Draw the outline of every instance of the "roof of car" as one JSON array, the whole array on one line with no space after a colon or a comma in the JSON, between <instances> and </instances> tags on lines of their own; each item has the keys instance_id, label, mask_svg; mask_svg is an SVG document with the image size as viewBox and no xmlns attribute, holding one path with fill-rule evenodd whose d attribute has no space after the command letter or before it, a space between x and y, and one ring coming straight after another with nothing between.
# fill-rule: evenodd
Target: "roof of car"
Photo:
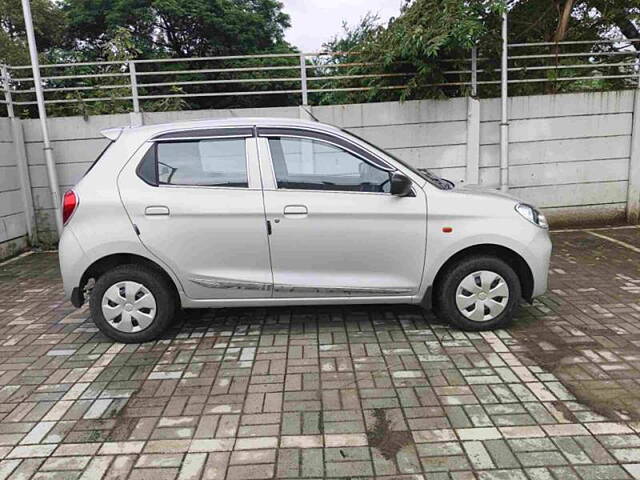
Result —
<instances>
[{"instance_id":1,"label":"roof of car","mask_svg":"<svg viewBox=\"0 0 640 480\"><path fill-rule=\"evenodd\" d=\"M215 128L245 126L280 126L303 127L321 130L340 130L333 126L314 121L283 117L230 117L226 118L189 121L183 121L134 127L124 127L104 130L100 133L109 138L118 137L121 133L128 132L142 135L147 134L151 136L160 133L173 131L206 128Z\"/></svg>"}]
</instances>

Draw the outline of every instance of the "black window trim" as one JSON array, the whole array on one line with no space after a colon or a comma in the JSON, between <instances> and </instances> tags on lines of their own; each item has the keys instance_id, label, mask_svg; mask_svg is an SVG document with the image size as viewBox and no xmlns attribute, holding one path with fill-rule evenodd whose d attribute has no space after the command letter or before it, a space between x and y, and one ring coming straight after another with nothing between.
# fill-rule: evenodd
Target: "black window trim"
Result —
<instances>
[{"instance_id":1,"label":"black window trim","mask_svg":"<svg viewBox=\"0 0 640 480\"><path fill-rule=\"evenodd\" d=\"M218 128L207 128L197 129L179 130L162 133L151 138L151 141L157 142L168 141L202 140L208 138L249 138L255 136L254 127L220 127Z\"/></svg>"}]
</instances>

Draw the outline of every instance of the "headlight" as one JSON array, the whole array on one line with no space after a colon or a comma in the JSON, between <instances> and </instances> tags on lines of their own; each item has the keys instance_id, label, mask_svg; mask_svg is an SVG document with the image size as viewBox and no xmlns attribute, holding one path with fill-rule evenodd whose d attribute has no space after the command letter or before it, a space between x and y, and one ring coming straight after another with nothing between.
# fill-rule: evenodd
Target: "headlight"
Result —
<instances>
[{"instance_id":1,"label":"headlight","mask_svg":"<svg viewBox=\"0 0 640 480\"><path fill-rule=\"evenodd\" d=\"M515 206L516 211L526 219L531 222L542 228L548 228L548 223L546 217L534 207L527 204L521 203Z\"/></svg>"}]
</instances>

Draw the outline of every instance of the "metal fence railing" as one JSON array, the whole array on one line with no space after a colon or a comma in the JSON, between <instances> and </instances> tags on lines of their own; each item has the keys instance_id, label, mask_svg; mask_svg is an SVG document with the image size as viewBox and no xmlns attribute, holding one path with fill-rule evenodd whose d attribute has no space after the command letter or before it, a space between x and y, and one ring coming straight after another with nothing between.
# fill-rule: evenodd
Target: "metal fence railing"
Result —
<instances>
[{"instance_id":1,"label":"metal fence railing","mask_svg":"<svg viewBox=\"0 0 640 480\"><path fill-rule=\"evenodd\" d=\"M253 106L303 105L400 98L425 98L436 92L449 96L469 95L500 96L500 55L474 48L467 52L458 52L450 57L434 60L430 75L417 76L413 65L400 62L384 64L355 52L293 53L169 59L141 59L116 61L41 64L45 103L55 116L87 111L94 113ZM570 91L635 88L638 84L640 40L600 39L584 41L517 43L509 45L508 71L510 95ZM25 114L36 104L34 83L30 66L6 66L1 69L5 106L9 116Z\"/></svg>"}]
</instances>

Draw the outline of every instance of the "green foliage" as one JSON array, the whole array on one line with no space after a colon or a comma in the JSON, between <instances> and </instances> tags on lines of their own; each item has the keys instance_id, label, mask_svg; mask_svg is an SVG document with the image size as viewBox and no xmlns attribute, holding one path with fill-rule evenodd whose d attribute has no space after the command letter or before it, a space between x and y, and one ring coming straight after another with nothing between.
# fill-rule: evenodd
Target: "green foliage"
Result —
<instances>
[{"instance_id":1,"label":"green foliage","mask_svg":"<svg viewBox=\"0 0 640 480\"><path fill-rule=\"evenodd\" d=\"M354 64L348 71L350 75L362 75L363 79L358 83L373 90L326 94L321 97L321 103L419 98L461 94L463 89L457 88L449 89L426 87L425 85L439 84L447 82L443 72L461 66L451 60L469 55L469 49L478 42L495 35L492 26L499 23L499 15L504 5L502 0L479 0L472 2L461 0L413 0L405 3L398 18L392 19L387 26L380 26L371 15L365 16L356 27L345 26L343 37L333 39L324 46L330 51L343 51L354 52L335 57L334 63ZM336 82L325 84L323 88L343 88ZM374 64L362 66L357 63ZM384 75L375 75L382 71Z\"/></svg>"},{"instance_id":2,"label":"green foliage","mask_svg":"<svg viewBox=\"0 0 640 480\"><path fill-rule=\"evenodd\" d=\"M484 96L499 95L499 86L501 13L507 8L509 13L509 43L550 42L569 40L590 40L622 35L640 40L637 26L640 19L640 0L507 0L479 0L471 2L464 0L407 0L398 18L391 20L387 26L375 26L367 16L356 27L345 27L343 35L328 42L325 46L331 51L363 52L358 54L336 55L334 62L349 66L359 60L380 65L375 67L355 65L349 68L349 74L366 76L374 71L384 73L359 82L373 89L365 92L337 92L321 94L320 103L355 102L378 100L457 96L468 94L468 87L454 84L469 82L469 73L450 73L468 71L471 48L477 44L483 61L478 80L493 82L481 86L480 93ZM629 80L603 78L631 72L623 67L603 65L613 60L633 60L634 51L627 56L598 55L577 57L557 54L574 54L591 48L594 54L615 52L621 46L600 44L592 47L588 45L572 45L511 49L511 55L530 55L535 58L511 60L510 67L521 68L510 73L510 78L539 78L546 81L510 85L510 94L548 93L592 89L613 89L629 87ZM598 79L566 82L561 79L575 76L598 76ZM556 67L560 70L529 70L533 63ZM323 88L339 88L344 85L337 80L324 83ZM407 74L407 89L397 89L402 73ZM576 63L583 64L576 68L567 68ZM640 43L636 43L636 50L640 50Z\"/></svg>"},{"instance_id":3,"label":"green foliage","mask_svg":"<svg viewBox=\"0 0 640 480\"><path fill-rule=\"evenodd\" d=\"M79 63L91 61L117 62L110 65L93 66L79 65L71 67L47 69L46 75L59 77L48 82L47 87L57 89L46 94L48 100L60 101L47 106L51 115L90 115L131 111L130 89L128 61L139 58L152 59L181 58L278 52L288 53L294 51L284 40L284 30L289 24L289 18L282 10L282 4L275 0L95 0L32 0L34 20L37 28L42 25L42 40L38 43L45 63ZM232 80L228 73L218 72L171 75L152 75L161 68L159 64L146 63L139 66L145 76L138 77L140 95L158 96L173 95L169 98L141 99L141 107L147 111L192 108L223 108L239 102L247 106L267 106L275 104L297 104L296 96L285 94L239 97L201 96L184 99L185 92L199 94L211 92L212 85L146 86L142 83L195 82ZM22 19L20 0L0 0L0 10L3 21L0 27L0 52L11 52L3 57L11 64L28 64L28 57L18 55L26 52L24 32L12 25ZM274 71L252 72L250 67L259 67L274 60L256 60L250 65L244 60L199 62L196 66L187 62L161 65L163 70L199 69L206 68L221 69L235 67L248 68L245 78L266 78ZM229 82L214 85L217 93L242 90L254 91L299 88L286 83L273 84L266 82L235 84ZM26 70L12 72L19 89L31 88L32 84L18 80L31 74ZM99 74L98 78L66 79L61 76ZM16 94L16 100L32 100L32 94ZM24 113L29 116L35 114L35 107L27 107ZM61 22L46 23L48 18L61 18ZM295 72L286 71L284 76L296 77ZM2 49L3 41L12 48ZM3 4L11 4L11 8L2 9Z\"/></svg>"},{"instance_id":4,"label":"green foliage","mask_svg":"<svg viewBox=\"0 0 640 480\"><path fill-rule=\"evenodd\" d=\"M20 0L0 0L0 63L15 65L29 64L29 57L25 31L23 13ZM62 10L49 0L31 0L31 7L37 44L41 50L45 50L64 45L66 41L66 16Z\"/></svg>"},{"instance_id":5,"label":"green foliage","mask_svg":"<svg viewBox=\"0 0 640 480\"><path fill-rule=\"evenodd\" d=\"M281 11L282 4L274 0L64 0L62 5L69 18L69 29L76 39L84 43L86 48L100 51L104 44L110 42L119 28L125 28L132 33L138 48L147 56L152 55L179 57L223 55L269 51L284 44L284 28L289 27L289 17Z\"/></svg>"},{"instance_id":6,"label":"green foliage","mask_svg":"<svg viewBox=\"0 0 640 480\"><path fill-rule=\"evenodd\" d=\"M470 49L478 44L481 59L480 96L499 95L500 41L501 11L509 9L509 42L517 43L589 40L621 35L639 40L640 0L406 0L398 17L383 25L376 15L366 14L356 26L344 25L342 34L329 39L323 48L336 54L308 61L307 76L311 103L328 104L468 95ZM65 101L48 105L51 115L89 115L132 111L128 61L136 59L158 59L227 56L267 53L291 53L297 51L283 39L289 20L278 0L31 0L37 39L43 63L75 63L73 67L45 69L46 82L48 100ZM276 58L233 58L175 62L146 62L137 64L139 90L142 110L155 111L207 108L253 107L300 104L299 59L295 56ZM640 43L625 56L618 54L619 45L569 45L511 49L511 54L534 57L511 60L510 79L541 79L537 82L510 84L510 95L629 88L631 81L614 77L629 72L629 68L606 64L635 59ZM20 0L0 0L0 61L15 65L29 63ZM32 89L28 70L11 71L18 89ZM15 100L33 100L33 93L15 93ZM20 107L24 116L35 116L35 106ZM86 66L79 63L91 61L109 61L111 65ZM583 52L591 47L591 56L564 56L559 54ZM564 81L567 76L585 76L586 80ZM553 67L548 70L530 69L533 65ZM80 79L67 79L67 75L86 75Z\"/></svg>"}]
</instances>

